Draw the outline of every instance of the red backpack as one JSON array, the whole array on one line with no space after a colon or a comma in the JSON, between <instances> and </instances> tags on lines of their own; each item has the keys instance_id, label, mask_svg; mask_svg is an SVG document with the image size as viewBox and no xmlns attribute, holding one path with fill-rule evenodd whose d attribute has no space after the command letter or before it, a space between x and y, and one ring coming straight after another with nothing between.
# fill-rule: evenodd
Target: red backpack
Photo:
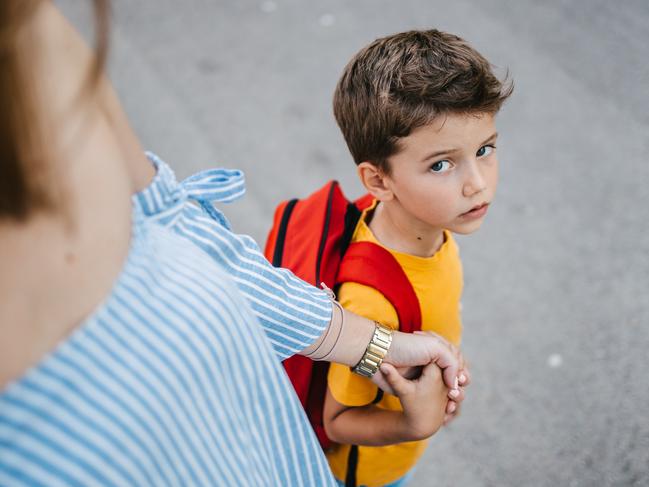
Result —
<instances>
[{"instance_id":1,"label":"red backpack","mask_svg":"<svg viewBox=\"0 0 649 487\"><path fill-rule=\"evenodd\" d=\"M335 291L342 282L354 282L372 287L382 293L395 309L399 320L400 331L410 332L421 329L421 315L419 303L413 288L397 261L387 250L370 242L350 243L363 210L371 205L372 197L368 194L353 202L348 201L342 192L337 181L331 181L303 200L294 199L280 203L276 209L272 228L269 233L265 249L265 256L274 266L288 268L298 277L318 287L323 283ZM327 448L332 445L324 430L322 418L324 401L327 385L328 362L316 362L302 356L296 355L285 360L283 364L323 448Z\"/></svg>"}]
</instances>

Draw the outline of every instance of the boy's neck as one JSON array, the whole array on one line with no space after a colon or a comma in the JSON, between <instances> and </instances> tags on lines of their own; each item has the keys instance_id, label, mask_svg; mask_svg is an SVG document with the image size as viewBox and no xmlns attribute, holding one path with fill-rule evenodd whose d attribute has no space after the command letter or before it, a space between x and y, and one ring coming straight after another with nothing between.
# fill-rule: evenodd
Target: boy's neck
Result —
<instances>
[{"instance_id":1,"label":"boy's neck","mask_svg":"<svg viewBox=\"0 0 649 487\"><path fill-rule=\"evenodd\" d=\"M444 229L426 227L419 222L415 222L395 209L388 203L379 202L368 224L370 229L378 241L385 246L395 251L420 257L432 257L441 247L444 242Z\"/></svg>"}]
</instances>

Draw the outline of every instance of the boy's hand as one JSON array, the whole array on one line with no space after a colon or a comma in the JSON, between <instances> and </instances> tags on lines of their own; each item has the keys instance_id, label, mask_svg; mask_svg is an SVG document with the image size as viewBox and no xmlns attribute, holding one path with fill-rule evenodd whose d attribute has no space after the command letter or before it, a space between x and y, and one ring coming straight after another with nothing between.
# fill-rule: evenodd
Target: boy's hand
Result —
<instances>
[{"instance_id":1,"label":"boy's hand","mask_svg":"<svg viewBox=\"0 0 649 487\"><path fill-rule=\"evenodd\" d=\"M404 432L410 440L418 440L427 438L434 434L443 423L446 411L448 389L444 383L440 369L436 364L430 363L422 368L421 376L413 380L404 379L392 365L383 363L380 370L396 396L399 397L403 410L403 416Z\"/></svg>"}]
</instances>

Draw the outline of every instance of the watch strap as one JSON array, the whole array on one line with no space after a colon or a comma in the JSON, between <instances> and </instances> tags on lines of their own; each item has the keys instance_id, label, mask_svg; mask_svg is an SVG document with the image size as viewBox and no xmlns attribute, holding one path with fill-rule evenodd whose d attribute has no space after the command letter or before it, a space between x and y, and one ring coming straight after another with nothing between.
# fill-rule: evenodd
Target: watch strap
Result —
<instances>
[{"instance_id":1,"label":"watch strap","mask_svg":"<svg viewBox=\"0 0 649 487\"><path fill-rule=\"evenodd\" d=\"M393 330L375 321L375 329L372 338L369 343L361 360L350 370L355 373L370 378L377 372L391 345Z\"/></svg>"}]
</instances>

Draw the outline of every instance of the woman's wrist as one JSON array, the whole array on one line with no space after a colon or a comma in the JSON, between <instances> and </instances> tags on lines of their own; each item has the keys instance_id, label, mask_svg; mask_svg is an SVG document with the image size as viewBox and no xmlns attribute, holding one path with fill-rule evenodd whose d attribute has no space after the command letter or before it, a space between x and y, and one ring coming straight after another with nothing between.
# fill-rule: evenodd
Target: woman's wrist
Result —
<instances>
[{"instance_id":1,"label":"woman's wrist","mask_svg":"<svg viewBox=\"0 0 649 487\"><path fill-rule=\"evenodd\" d=\"M353 372L364 377L371 378L378 370L392 343L392 336L393 330L375 321L374 323L375 327L374 333L361 359L352 369Z\"/></svg>"},{"instance_id":2,"label":"woman's wrist","mask_svg":"<svg viewBox=\"0 0 649 487\"><path fill-rule=\"evenodd\" d=\"M344 309L336 302L332 306L332 317L329 325L321 337L311 346L300 353L315 360L324 360L354 367L360 362L373 338L376 330L376 323ZM394 331L392 334L391 343L383 360L397 367L410 367L426 365L431 362L435 362L443 371L444 383L451 389L457 389L457 379L460 363L460 359L443 338L433 333L417 334Z\"/></svg>"},{"instance_id":3,"label":"woman's wrist","mask_svg":"<svg viewBox=\"0 0 649 487\"><path fill-rule=\"evenodd\" d=\"M329 325L320 337L310 346L299 353L314 360L323 360L340 363L351 367L357 365L363 356L374 334L375 326L374 322L343 309L338 303L332 301L332 316Z\"/></svg>"},{"instance_id":4,"label":"woman's wrist","mask_svg":"<svg viewBox=\"0 0 649 487\"><path fill-rule=\"evenodd\" d=\"M316 361L325 361L330 360L333 353L340 339L345 323L344 310L338 302L332 300L332 315L328 326L321 336L309 347L301 352L302 355Z\"/></svg>"}]
</instances>

